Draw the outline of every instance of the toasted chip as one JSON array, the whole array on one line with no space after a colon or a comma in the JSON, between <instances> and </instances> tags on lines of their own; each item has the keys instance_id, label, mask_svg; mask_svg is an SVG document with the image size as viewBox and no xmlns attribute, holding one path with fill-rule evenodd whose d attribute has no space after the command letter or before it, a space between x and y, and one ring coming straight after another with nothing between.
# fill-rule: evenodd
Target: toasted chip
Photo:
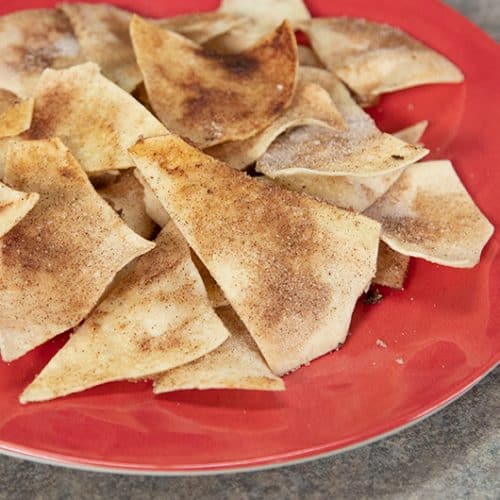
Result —
<instances>
[{"instance_id":1,"label":"toasted chip","mask_svg":"<svg viewBox=\"0 0 500 500\"><path fill-rule=\"evenodd\" d=\"M131 25L131 34L138 62L144 77L145 85L153 108L162 121L170 130L187 138L198 146L203 148L231 140L241 140L256 134L276 118L290 105L295 87L297 63L297 52L294 34L287 22L243 54L226 56L214 54L185 38L134 16Z\"/></svg>"},{"instance_id":2,"label":"toasted chip","mask_svg":"<svg viewBox=\"0 0 500 500\"><path fill-rule=\"evenodd\" d=\"M236 15L249 18L262 25L266 25L268 29L281 23L287 19L295 28L299 23L311 19L310 13L302 0L277 0L270 2L267 0L253 0L250 2L247 0L223 0L219 8L219 12Z\"/></svg>"},{"instance_id":3,"label":"toasted chip","mask_svg":"<svg viewBox=\"0 0 500 500\"><path fill-rule=\"evenodd\" d=\"M419 85L434 83L457 83L463 81L463 74L456 66L443 56L412 37L398 28L361 19L343 17L341 18L316 18L300 25L308 35L315 51L326 67L344 81L353 91L362 96L371 96Z\"/></svg>"},{"instance_id":4,"label":"toasted chip","mask_svg":"<svg viewBox=\"0 0 500 500\"><path fill-rule=\"evenodd\" d=\"M62 143L57 139L42 141L22 141L9 150L5 175L6 182L15 189L40 193L40 199L31 211L0 240L0 301L2 308L0 319L0 350L4 360L9 361L17 358L54 336L76 325L89 313L117 272L131 260L151 249L155 245L143 239L130 230L95 191L83 171Z\"/></svg>"},{"instance_id":5,"label":"toasted chip","mask_svg":"<svg viewBox=\"0 0 500 500\"><path fill-rule=\"evenodd\" d=\"M16 104L21 100L18 96L11 92L0 88L0 113L3 113Z\"/></svg>"},{"instance_id":6,"label":"toasted chip","mask_svg":"<svg viewBox=\"0 0 500 500\"><path fill-rule=\"evenodd\" d=\"M377 265L377 270L376 275L373 281L375 284L389 287L397 289L402 289L407 275L410 261L410 257L397 252L383 242L382 240L380 244Z\"/></svg>"},{"instance_id":7,"label":"toasted chip","mask_svg":"<svg viewBox=\"0 0 500 500\"><path fill-rule=\"evenodd\" d=\"M170 218L167 212L154 193L149 186L149 184L144 180L139 171L135 168L134 174L136 178L141 184L143 188L144 194L144 201L146 212L148 215L156 224L162 228L169 222Z\"/></svg>"},{"instance_id":8,"label":"toasted chip","mask_svg":"<svg viewBox=\"0 0 500 500\"><path fill-rule=\"evenodd\" d=\"M39 195L36 193L27 193L14 190L1 182L0 183L0 237L4 236L11 229L25 217L28 212L32 209L39 199Z\"/></svg>"},{"instance_id":9,"label":"toasted chip","mask_svg":"<svg viewBox=\"0 0 500 500\"><path fill-rule=\"evenodd\" d=\"M344 176L332 176L328 177L320 175L298 174L276 177L274 181L285 188L313 196L341 208L362 212L372 205L376 200L382 196L399 177L403 170L398 170L384 175L379 175L368 177ZM425 130L427 122L420 122L393 135L408 143L417 144Z\"/></svg>"},{"instance_id":10,"label":"toasted chip","mask_svg":"<svg viewBox=\"0 0 500 500\"><path fill-rule=\"evenodd\" d=\"M29 129L31 124L34 104L34 99L27 99L18 102L0 114L0 139L16 136Z\"/></svg>"},{"instance_id":11,"label":"toasted chip","mask_svg":"<svg viewBox=\"0 0 500 500\"><path fill-rule=\"evenodd\" d=\"M110 4L70 3L64 3L59 8L68 16L83 53L89 61L95 62L100 66L102 74L114 82L128 92L132 92L142 80L142 76L136 62L129 34L129 25L132 14Z\"/></svg>"},{"instance_id":12,"label":"toasted chip","mask_svg":"<svg viewBox=\"0 0 500 500\"><path fill-rule=\"evenodd\" d=\"M228 302L221 289L208 270L204 264L194 252L191 252L191 257L202 279L204 284L211 304L213 308L223 307L228 305Z\"/></svg>"},{"instance_id":13,"label":"toasted chip","mask_svg":"<svg viewBox=\"0 0 500 500\"><path fill-rule=\"evenodd\" d=\"M61 69L77 64L83 61L79 45L73 33L70 23L63 13L53 9L34 9L32 10L22 10L0 17L0 88L10 91L22 98L31 97L33 93L38 80L44 69L49 68Z\"/></svg>"},{"instance_id":14,"label":"toasted chip","mask_svg":"<svg viewBox=\"0 0 500 500\"><path fill-rule=\"evenodd\" d=\"M373 121L354 101L347 90L339 80L325 70L307 67L300 67L300 79L315 82L327 90L348 126L347 130L329 129L312 125L296 128L277 138L257 163L257 171L273 178L290 175L303 174L332 176L345 175L364 177L384 174L398 170L417 161L428 153L426 149L406 143L389 134L384 134L379 131Z\"/></svg>"},{"instance_id":15,"label":"toasted chip","mask_svg":"<svg viewBox=\"0 0 500 500\"><path fill-rule=\"evenodd\" d=\"M233 168L241 170L253 163L262 156L273 141L281 134L288 129L303 125L315 125L341 129L345 129L346 125L343 119L326 90L314 83L304 83L299 80L296 92L290 108L261 132L245 140L229 142L207 149L205 152L223 161Z\"/></svg>"},{"instance_id":16,"label":"toasted chip","mask_svg":"<svg viewBox=\"0 0 500 500\"><path fill-rule=\"evenodd\" d=\"M190 258L189 248L171 221L157 237L155 249L139 258L130 272L111 290L109 294L74 333L66 344L54 357L22 395L20 399L22 403L53 399L112 381L145 378L190 362L212 351L228 338L229 333L210 305L201 279Z\"/></svg>"},{"instance_id":17,"label":"toasted chip","mask_svg":"<svg viewBox=\"0 0 500 500\"><path fill-rule=\"evenodd\" d=\"M161 123L130 95L100 74L98 66L93 63L87 63L59 71L46 70L40 79L35 96L35 109L31 129L22 136L28 139L43 139L55 136L60 137L86 171L91 172L114 169L123 169L133 166L126 150L141 137L155 136L169 133Z\"/></svg>"},{"instance_id":18,"label":"toasted chip","mask_svg":"<svg viewBox=\"0 0 500 500\"><path fill-rule=\"evenodd\" d=\"M140 182L136 179L132 169L122 173L116 181L98 190L98 192L119 215L126 224L138 234L146 239L150 239L155 231L156 225L146 212L144 201L144 190Z\"/></svg>"},{"instance_id":19,"label":"toasted chip","mask_svg":"<svg viewBox=\"0 0 500 500\"><path fill-rule=\"evenodd\" d=\"M179 15L170 18L166 18L158 21L161 27L178 33L186 37L199 44L203 44L214 38L224 34L232 29L245 23L245 18L235 14L215 11L209 12Z\"/></svg>"},{"instance_id":20,"label":"toasted chip","mask_svg":"<svg viewBox=\"0 0 500 500\"><path fill-rule=\"evenodd\" d=\"M138 168L181 231L191 247L202 260L251 334L274 373L281 375L335 348L344 340L356 300L374 276L378 249L379 225L366 218L255 180L202 153L173 135L139 141L130 151Z\"/></svg>"},{"instance_id":21,"label":"toasted chip","mask_svg":"<svg viewBox=\"0 0 500 500\"><path fill-rule=\"evenodd\" d=\"M298 45L298 51L299 61L300 65L305 66L321 68L325 68L321 62L318 58L314 51L309 47L302 45Z\"/></svg>"},{"instance_id":22,"label":"toasted chip","mask_svg":"<svg viewBox=\"0 0 500 500\"><path fill-rule=\"evenodd\" d=\"M285 386L282 380L274 375L266 364L248 331L231 307L225 307L217 310L217 314L221 317L231 334L230 338L214 351L190 363L168 371L155 378L153 391L157 394L179 390L194 389L235 389L258 390L284 390Z\"/></svg>"},{"instance_id":23,"label":"toasted chip","mask_svg":"<svg viewBox=\"0 0 500 500\"><path fill-rule=\"evenodd\" d=\"M393 134L397 137L397 138L411 144L415 145L419 144L428 126L428 121L424 120L414 124L414 125L405 128Z\"/></svg>"},{"instance_id":24,"label":"toasted chip","mask_svg":"<svg viewBox=\"0 0 500 500\"><path fill-rule=\"evenodd\" d=\"M454 170L450 161L428 161L408 167L388 192L366 211L366 215L382 223L382 240L395 250L405 255L419 257L432 262L453 267L472 267L478 263L483 248L493 233L493 227L473 202Z\"/></svg>"}]
</instances>

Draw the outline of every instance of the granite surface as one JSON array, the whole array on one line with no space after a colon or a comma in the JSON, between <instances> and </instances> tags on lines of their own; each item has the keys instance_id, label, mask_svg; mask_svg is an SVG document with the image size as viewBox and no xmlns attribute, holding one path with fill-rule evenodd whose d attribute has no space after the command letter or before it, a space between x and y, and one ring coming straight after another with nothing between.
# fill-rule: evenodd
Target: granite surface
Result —
<instances>
[{"instance_id":1,"label":"granite surface","mask_svg":"<svg viewBox=\"0 0 500 500\"><path fill-rule=\"evenodd\" d=\"M376 498L393 499L500 499L500 368L491 374L463 397L432 417L388 439L341 455L304 464L266 471L209 477L170 478L112 475L75 471L0 457L0 500L55 499L185 499L292 499L355 498L359 500ZM495 39L500 40L500 0L447 0L491 34Z\"/></svg>"}]
</instances>

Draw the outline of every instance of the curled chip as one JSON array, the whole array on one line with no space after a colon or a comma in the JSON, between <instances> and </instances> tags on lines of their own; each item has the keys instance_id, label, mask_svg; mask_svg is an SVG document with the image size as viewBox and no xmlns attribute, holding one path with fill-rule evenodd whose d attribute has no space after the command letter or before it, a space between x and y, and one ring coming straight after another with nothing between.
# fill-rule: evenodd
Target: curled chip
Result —
<instances>
[{"instance_id":1,"label":"curled chip","mask_svg":"<svg viewBox=\"0 0 500 500\"><path fill-rule=\"evenodd\" d=\"M190 362L206 354L217 347L228 338L229 333L211 307L200 277L190 258L188 246L171 221L156 238L156 248L139 258L128 274L120 280L80 327L76 329L68 342L55 356L21 396L21 402L42 401L81 391L111 381L147 378L155 374Z\"/></svg>"},{"instance_id":2,"label":"curled chip","mask_svg":"<svg viewBox=\"0 0 500 500\"><path fill-rule=\"evenodd\" d=\"M259 390L284 390L285 386L282 380L274 375L266 364L248 331L231 307L224 307L216 310L232 335L220 347L200 358L190 363L168 371L154 378L154 392L158 394L177 390L196 389L236 389Z\"/></svg>"},{"instance_id":3,"label":"curled chip","mask_svg":"<svg viewBox=\"0 0 500 500\"><path fill-rule=\"evenodd\" d=\"M364 217L258 181L206 155L173 135L140 141L129 150L137 167L189 243L208 269L251 334L273 372L278 375L286 373L334 349L345 340L352 313L357 299L375 274L380 228L378 224Z\"/></svg>"},{"instance_id":4,"label":"curled chip","mask_svg":"<svg viewBox=\"0 0 500 500\"><path fill-rule=\"evenodd\" d=\"M297 51L294 33L286 22L261 40L253 47L238 55L225 55L216 54L175 33L165 30L134 15L131 25L131 33L135 51L152 107L168 129L188 139L200 148L204 148L228 141L245 139L259 132L282 113L290 105L295 88L297 67Z\"/></svg>"},{"instance_id":5,"label":"curled chip","mask_svg":"<svg viewBox=\"0 0 500 500\"><path fill-rule=\"evenodd\" d=\"M22 98L31 97L41 74L47 68L61 69L80 63L84 61L78 42L75 37L69 21L62 12L52 9L32 9L19 11L0 17L0 88L11 92Z\"/></svg>"},{"instance_id":6,"label":"curled chip","mask_svg":"<svg viewBox=\"0 0 500 500\"><path fill-rule=\"evenodd\" d=\"M493 233L493 227L473 202L449 161L428 161L408 167L393 186L364 213L382 224L382 240L393 249L405 255L419 257L432 262L453 267L472 267L479 262L481 251Z\"/></svg>"},{"instance_id":7,"label":"curled chip","mask_svg":"<svg viewBox=\"0 0 500 500\"><path fill-rule=\"evenodd\" d=\"M117 272L133 259L151 249L155 245L141 238L125 225L118 216L95 191L84 172L59 139L19 142L9 150L4 180L15 189L39 193L40 199L30 212L0 240L0 301L2 308L0 319L0 349L3 359L7 361L15 359L60 333L77 325L91 311Z\"/></svg>"},{"instance_id":8,"label":"curled chip","mask_svg":"<svg viewBox=\"0 0 500 500\"><path fill-rule=\"evenodd\" d=\"M379 94L424 84L439 83L457 83L463 81L463 74L456 66L443 56L396 27L355 18L341 17L343 18L318 18L302 23L301 27L308 35L315 52L326 67L340 78L357 94L366 100Z\"/></svg>"}]
</instances>

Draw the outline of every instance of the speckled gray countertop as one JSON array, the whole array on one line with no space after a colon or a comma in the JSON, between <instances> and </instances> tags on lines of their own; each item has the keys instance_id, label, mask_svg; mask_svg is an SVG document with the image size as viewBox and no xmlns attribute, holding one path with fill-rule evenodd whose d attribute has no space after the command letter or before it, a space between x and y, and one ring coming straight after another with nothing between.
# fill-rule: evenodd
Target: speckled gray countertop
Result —
<instances>
[{"instance_id":1,"label":"speckled gray countertop","mask_svg":"<svg viewBox=\"0 0 500 500\"><path fill-rule=\"evenodd\" d=\"M500 499L500 370L499 368L466 395L440 412L413 427L380 442L337 456L301 465L260 472L208 477L176 478L159 478L100 474L75 471L0 457L0 500L91 499L223 499L293 499L354 498L358 500L375 498L394 499ZM447 0L449 4L456 7L500 41L500 0Z\"/></svg>"}]
</instances>

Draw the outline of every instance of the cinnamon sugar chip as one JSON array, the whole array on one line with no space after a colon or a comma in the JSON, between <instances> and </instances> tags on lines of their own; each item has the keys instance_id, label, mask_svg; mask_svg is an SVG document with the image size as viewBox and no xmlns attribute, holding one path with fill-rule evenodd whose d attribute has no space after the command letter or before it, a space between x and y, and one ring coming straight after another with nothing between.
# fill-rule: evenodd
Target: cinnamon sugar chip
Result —
<instances>
[{"instance_id":1,"label":"cinnamon sugar chip","mask_svg":"<svg viewBox=\"0 0 500 500\"><path fill-rule=\"evenodd\" d=\"M63 69L84 61L78 42L75 37L69 21L62 12L52 9L33 9L31 10L22 10L0 17L0 88L7 90L22 98L31 97L41 74L46 68Z\"/></svg>"},{"instance_id":2,"label":"cinnamon sugar chip","mask_svg":"<svg viewBox=\"0 0 500 500\"><path fill-rule=\"evenodd\" d=\"M188 139L201 149L228 141L245 139L257 133L268 125L289 107L295 90L297 63L297 51L294 33L287 22L263 38L253 47L238 55L221 55L207 50L180 35L163 29L134 15L131 24L131 35L138 63L141 70L152 107L165 125L172 131Z\"/></svg>"},{"instance_id":3,"label":"cinnamon sugar chip","mask_svg":"<svg viewBox=\"0 0 500 500\"><path fill-rule=\"evenodd\" d=\"M139 141L130 151L137 167L179 228L192 248L204 263L251 334L274 373L279 375L295 369L317 357L336 348L345 339L355 303L374 275L378 248L379 226L366 218L255 180L202 153L175 136L166 136Z\"/></svg>"},{"instance_id":4,"label":"cinnamon sugar chip","mask_svg":"<svg viewBox=\"0 0 500 500\"><path fill-rule=\"evenodd\" d=\"M342 17L338 18L316 18L301 24L301 28L306 32L316 53L325 66L339 77L357 94L366 99L371 96L419 85L434 83L455 83L462 82L464 78L462 72L446 58L401 30L392 26L368 21L356 18Z\"/></svg>"},{"instance_id":5,"label":"cinnamon sugar chip","mask_svg":"<svg viewBox=\"0 0 500 500\"><path fill-rule=\"evenodd\" d=\"M13 360L60 333L76 325L87 316L117 272L133 259L155 246L130 230L95 191L84 172L59 139L43 141L25 141L16 143L9 151L4 180L15 189L39 193L40 200L25 217L0 239L0 301L2 308L0 319L0 350L4 361Z\"/></svg>"},{"instance_id":6,"label":"cinnamon sugar chip","mask_svg":"<svg viewBox=\"0 0 500 500\"><path fill-rule=\"evenodd\" d=\"M171 221L156 238L156 248L139 258L129 273L116 284L109 294L74 333L64 347L59 351L22 395L20 399L22 403L52 399L112 381L147 378L160 372L188 363L213 350L228 338L229 333L211 307L200 277L190 259L189 250L183 238Z\"/></svg>"},{"instance_id":7,"label":"cinnamon sugar chip","mask_svg":"<svg viewBox=\"0 0 500 500\"><path fill-rule=\"evenodd\" d=\"M382 223L382 240L395 250L403 254L422 258L440 264L456 267L472 267L478 263L483 248L493 233L493 227L473 202L449 161L430 161L409 166L389 191L366 211L366 215Z\"/></svg>"},{"instance_id":8,"label":"cinnamon sugar chip","mask_svg":"<svg viewBox=\"0 0 500 500\"><path fill-rule=\"evenodd\" d=\"M28 193L17 191L0 182L0 238L13 228L16 224L22 220L26 215L35 205L39 199L39 195L36 193Z\"/></svg>"},{"instance_id":9,"label":"cinnamon sugar chip","mask_svg":"<svg viewBox=\"0 0 500 500\"><path fill-rule=\"evenodd\" d=\"M224 322L231 334L230 338L215 350L193 362L166 372L155 378L154 391L157 394L178 390L195 389L236 389L259 390L284 390L285 386L282 380L274 375L267 366L250 334L236 314L229 306L217 310L218 314Z\"/></svg>"}]
</instances>

